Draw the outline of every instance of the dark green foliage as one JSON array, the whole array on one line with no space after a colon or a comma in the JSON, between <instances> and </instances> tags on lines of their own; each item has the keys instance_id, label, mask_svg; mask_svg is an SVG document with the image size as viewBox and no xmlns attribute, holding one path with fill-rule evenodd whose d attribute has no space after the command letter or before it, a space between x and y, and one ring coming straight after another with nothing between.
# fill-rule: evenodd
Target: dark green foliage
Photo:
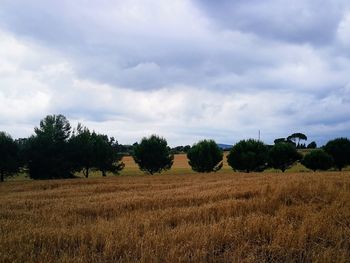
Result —
<instances>
[{"instance_id":1,"label":"dark green foliage","mask_svg":"<svg viewBox=\"0 0 350 263\"><path fill-rule=\"evenodd\" d=\"M0 178L1 182L3 182L5 177L11 176L18 172L19 166L19 150L18 146L14 140L13 141L12 137L4 132L0 132Z\"/></svg>"},{"instance_id":2,"label":"dark green foliage","mask_svg":"<svg viewBox=\"0 0 350 263\"><path fill-rule=\"evenodd\" d=\"M76 130L73 134L69 141L70 145L70 151L71 159L74 163L74 171L82 171L86 178L89 176L90 169L94 166L95 162L94 138L95 136L90 132L88 128L84 127L79 123Z\"/></svg>"},{"instance_id":3,"label":"dark green foliage","mask_svg":"<svg viewBox=\"0 0 350 263\"><path fill-rule=\"evenodd\" d=\"M139 144L134 144L134 152L133 157L135 161L138 165L141 170L147 172L151 174L163 172L161 171L170 169L173 163L174 156L170 153L170 149L167 144L166 140L156 135L151 135L153 136L143 138Z\"/></svg>"},{"instance_id":4,"label":"dark green foliage","mask_svg":"<svg viewBox=\"0 0 350 263\"><path fill-rule=\"evenodd\" d=\"M334 165L339 169L339 171L346 166L350 164L350 140L346 138L338 138L328 142L324 147L324 150L330 155L331 155L334 161Z\"/></svg>"},{"instance_id":5,"label":"dark green foliage","mask_svg":"<svg viewBox=\"0 0 350 263\"><path fill-rule=\"evenodd\" d=\"M283 172L297 161L302 159L302 155L298 153L294 145L293 145L289 143L281 142L283 143L278 143L273 146L269 151L269 165L275 169L279 169Z\"/></svg>"},{"instance_id":6,"label":"dark green foliage","mask_svg":"<svg viewBox=\"0 0 350 263\"><path fill-rule=\"evenodd\" d=\"M73 163L70 159L68 140L70 136L71 128L68 120L62 115L49 115L40 122L40 126L35 128L35 135L29 138L27 142L27 159L30 177L34 179L68 178L72 176Z\"/></svg>"},{"instance_id":7,"label":"dark green foliage","mask_svg":"<svg viewBox=\"0 0 350 263\"><path fill-rule=\"evenodd\" d=\"M106 176L106 172L110 172L114 174L118 174L125 166L125 165L121 160L123 156L118 153L118 142L112 137L110 138L106 135L93 133L94 143L95 163L95 167L102 172L102 176Z\"/></svg>"},{"instance_id":8,"label":"dark green foliage","mask_svg":"<svg viewBox=\"0 0 350 263\"><path fill-rule=\"evenodd\" d=\"M268 156L268 152L267 148L263 142L252 139L247 140L243 140L234 145L227 157L228 164L235 170L250 172L251 171L261 171L265 169L267 164Z\"/></svg>"},{"instance_id":9,"label":"dark green foliage","mask_svg":"<svg viewBox=\"0 0 350 263\"><path fill-rule=\"evenodd\" d=\"M274 140L274 144L286 142L286 138L278 138Z\"/></svg>"},{"instance_id":10,"label":"dark green foliage","mask_svg":"<svg viewBox=\"0 0 350 263\"><path fill-rule=\"evenodd\" d=\"M320 150L314 150L305 155L301 163L307 168L313 170L313 171L320 170L327 170L332 167L333 163L333 161L332 157L323 150L319 149Z\"/></svg>"},{"instance_id":11,"label":"dark green foliage","mask_svg":"<svg viewBox=\"0 0 350 263\"><path fill-rule=\"evenodd\" d=\"M317 145L315 141L312 141L311 143L307 145L307 148L310 149L316 149L317 147Z\"/></svg>"},{"instance_id":12,"label":"dark green foliage","mask_svg":"<svg viewBox=\"0 0 350 263\"><path fill-rule=\"evenodd\" d=\"M106 172L111 172L117 174L124 168L124 163L120 162L122 155L119 155L118 152L119 148L117 142L115 142L114 138L109 139L107 135L97 134L94 132L90 132L88 128L83 127L79 124L76 131L73 135L70 140L70 146L72 159L74 162L74 167L77 172L82 170L86 178L89 176L89 170L92 168L96 168L101 171L103 176L106 176Z\"/></svg>"},{"instance_id":13,"label":"dark green foliage","mask_svg":"<svg viewBox=\"0 0 350 263\"><path fill-rule=\"evenodd\" d=\"M300 143L301 140L303 140L307 141L307 136L305 134L301 133L293 133L293 134L287 137L287 138L288 141L292 141L297 147L298 148L305 148L305 145L301 144Z\"/></svg>"},{"instance_id":14,"label":"dark green foliage","mask_svg":"<svg viewBox=\"0 0 350 263\"><path fill-rule=\"evenodd\" d=\"M222 158L223 160L223 155L222 151L218 146L213 140L203 140L193 145L190 149L187 154L187 158L189 159L189 164L194 171L201 172L215 172L221 169L223 165Z\"/></svg>"}]
</instances>

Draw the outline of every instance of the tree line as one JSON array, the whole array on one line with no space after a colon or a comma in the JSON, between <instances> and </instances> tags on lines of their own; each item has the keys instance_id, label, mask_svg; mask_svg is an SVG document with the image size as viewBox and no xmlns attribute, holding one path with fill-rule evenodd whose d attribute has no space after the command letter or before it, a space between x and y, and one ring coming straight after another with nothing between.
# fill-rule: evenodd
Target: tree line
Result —
<instances>
[{"instance_id":1,"label":"tree line","mask_svg":"<svg viewBox=\"0 0 350 263\"><path fill-rule=\"evenodd\" d=\"M182 151L186 152L190 167L197 172L217 172L223 167L223 152L213 140L202 140L192 146L179 146L172 149L168 146L166 139L155 135L143 138L139 143L126 147L118 144L117 140L106 135L97 133L80 124L73 129L64 115L47 115L34 130L34 134L28 138L13 140L11 136L4 132L0 132L0 168L1 182L6 177L15 175L22 169L26 169L31 179L45 179L72 178L76 172L82 172L85 177L89 177L89 172L93 169L99 170L104 177L108 173L117 174L124 168L125 164L121 161L126 152L131 155L141 170L149 174L160 173L171 168L174 160L174 152ZM300 133L296 133L286 138L275 139L274 145L267 145L258 140L251 139L238 141L230 150L227 156L227 161L234 171L253 172L260 172L271 167L284 171L299 161L306 167L314 171L319 170L326 170L334 167L339 170L350 164L350 141L346 138L338 138L331 140L323 147L309 152L304 156L298 152L297 148L304 148L299 140L307 140L306 136ZM316 143L312 142L307 148L316 148Z\"/></svg>"}]
</instances>

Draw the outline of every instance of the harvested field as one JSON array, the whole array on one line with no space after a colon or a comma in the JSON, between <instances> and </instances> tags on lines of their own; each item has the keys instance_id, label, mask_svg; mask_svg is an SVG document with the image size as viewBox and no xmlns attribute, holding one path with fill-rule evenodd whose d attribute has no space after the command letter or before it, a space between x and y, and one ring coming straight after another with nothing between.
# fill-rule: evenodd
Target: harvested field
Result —
<instances>
[{"instance_id":1,"label":"harvested field","mask_svg":"<svg viewBox=\"0 0 350 263\"><path fill-rule=\"evenodd\" d=\"M0 262L223 262L350 262L350 172L320 173L285 174L279 173L253 173L249 174L233 173L112 177L92 179L8 182L0 185L1 204L0 209Z\"/></svg>"}]
</instances>

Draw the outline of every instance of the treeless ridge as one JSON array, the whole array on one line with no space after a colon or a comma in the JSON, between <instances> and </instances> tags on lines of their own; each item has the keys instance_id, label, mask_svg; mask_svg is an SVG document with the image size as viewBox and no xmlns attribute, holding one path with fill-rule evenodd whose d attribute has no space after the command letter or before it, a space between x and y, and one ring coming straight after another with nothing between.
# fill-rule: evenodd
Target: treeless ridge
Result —
<instances>
[{"instance_id":1,"label":"treeless ridge","mask_svg":"<svg viewBox=\"0 0 350 263\"><path fill-rule=\"evenodd\" d=\"M107 177L108 178L10 182L0 185L0 262L223 262L350 262L350 172L329 172L327 173L253 173L249 174L235 173Z\"/></svg>"}]
</instances>

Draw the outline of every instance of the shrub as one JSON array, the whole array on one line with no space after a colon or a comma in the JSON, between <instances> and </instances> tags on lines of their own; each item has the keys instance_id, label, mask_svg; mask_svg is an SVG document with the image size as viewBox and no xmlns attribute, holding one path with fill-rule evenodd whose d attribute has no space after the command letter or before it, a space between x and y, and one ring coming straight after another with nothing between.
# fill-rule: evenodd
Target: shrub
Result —
<instances>
[{"instance_id":1,"label":"shrub","mask_svg":"<svg viewBox=\"0 0 350 263\"><path fill-rule=\"evenodd\" d=\"M327 170L332 167L333 163L333 161L332 157L323 150L319 149L320 150L314 150L309 153L305 155L301 163L307 168L313 170L313 171L320 170Z\"/></svg>"},{"instance_id":2,"label":"shrub","mask_svg":"<svg viewBox=\"0 0 350 263\"><path fill-rule=\"evenodd\" d=\"M218 146L213 140L203 140L193 145L186 155L189 160L189 164L194 171L201 172L215 172L221 169L223 165L222 158L223 160L223 155L222 151Z\"/></svg>"},{"instance_id":3,"label":"shrub","mask_svg":"<svg viewBox=\"0 0 350 263\"><path fill-rule=\"evenodd\" d=\"M294 145L293 145L289 143L276 143L269 151L269 163L272 167L276 169L280 169L283 172L297 161L301 159L302 159L302 155L298 153Z\"/></svg>"},{"instance_id":4,"label":"shrub","mask_svg":"<svg viewBox=\"0 0 350 263\"><path fill-rule=\"evenodd\" d=\"M173 163L174 156L170 153L170 149L167 144L166 140L156 135L151 135L153 136L143 138L139 144L135 144L134 149L133 157L135 161L138 165L141 170L151 174L158 173L163 172L161 171L170 169Z\"/></svg>"},{"instance_id":5,"label":"shrub","mask_svg":"<svg viewBox=\"0 0 350 263\"><path fill-rule=\"evenodd\" d=\"M267 152L267 148L263 142L252 139L247 140L243 140L234 145L227 157L228 164L235 170L250 172L251 171L263 171L266 167L268 156Z\"/></svg>"},{"instance_id":6,"label":"shrub","mask_svg":"<svg viewBox=\"0 0 350 263\"><path fill-rule=\"evenodd\" d=\"M313 141L307 145L307 148L310 149L316 149L317 147L317 145L315 141Z\"/></svg>"},{"instance_id":7,"label":"shrub","mask_svg":"<svg viewBox=\"0 0 350 263\"><path fill-rule=\"evenodd\" d=\"M331 155L334 161L334 165L341 171L345 166L350 164L350 140L346 138L338 138L328 142L324 147L324 150L330 155Z\"/></svg>"}]
</instances>

